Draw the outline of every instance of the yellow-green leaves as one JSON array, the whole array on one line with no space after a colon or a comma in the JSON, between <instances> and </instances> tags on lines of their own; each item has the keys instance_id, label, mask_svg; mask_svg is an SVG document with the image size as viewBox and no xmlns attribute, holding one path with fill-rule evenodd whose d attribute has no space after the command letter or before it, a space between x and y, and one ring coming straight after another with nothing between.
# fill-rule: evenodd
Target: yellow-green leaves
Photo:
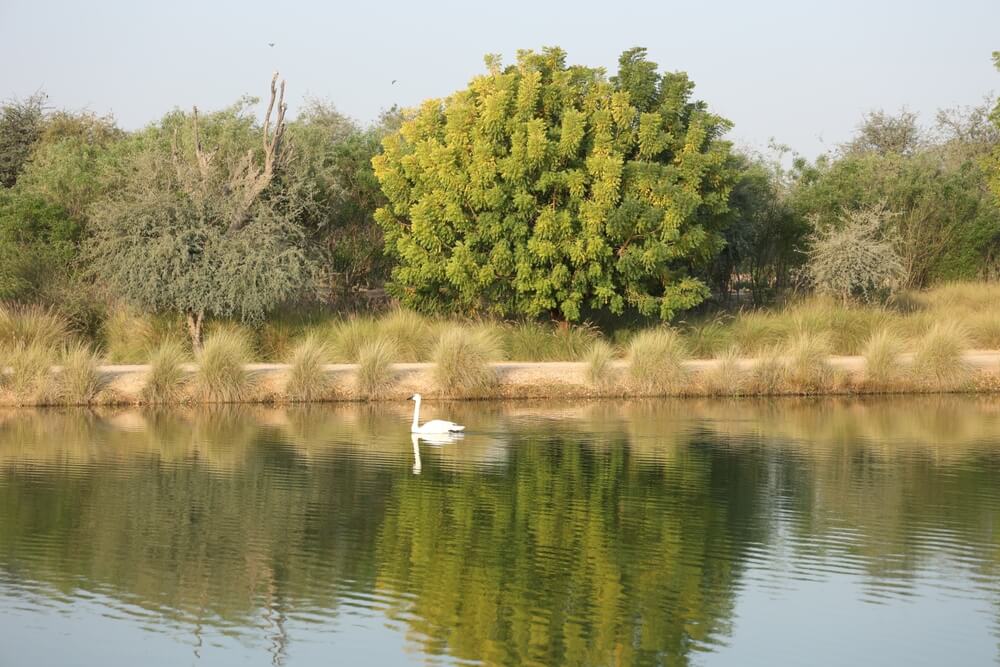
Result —
<instances>
[{"instance_id":1,"label":"yellow-green leaves","mask_svg":"<svg viewBox=\"0 0 1000 667\"><path fill-rule=\"evenodd\" d=\"M387 252L399 261L389 289L406 304L417 308L534 315L550 313L575 321L600 308L620 313L626 308L665 318L704 299L704 285L687 275L686 266L718 251L729 190L734 179L727 144L716 139L729 125L689 98L693 87L683 74L659 74L640 48L624 53L618 75L608 80L603 70L567 65L560 49L518 52L517 64L503 69L497 58L488 59L488 71L447 99L426 101L396 135L385 140L385 153L372 161L389 203L375 216L385 233Z\"/></svg>"}]
</instances>

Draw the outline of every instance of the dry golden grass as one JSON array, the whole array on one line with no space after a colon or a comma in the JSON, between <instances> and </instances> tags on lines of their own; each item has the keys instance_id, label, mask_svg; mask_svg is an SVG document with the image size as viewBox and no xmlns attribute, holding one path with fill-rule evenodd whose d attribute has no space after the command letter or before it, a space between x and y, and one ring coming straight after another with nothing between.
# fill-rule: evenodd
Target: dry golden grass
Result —
<instances>
[{"instance_id":1,"label":"dry golden grass","mask_svg":"<svg viewBox=\"0 0 1000 667\"><path fill-rule=\"evenodd\" d=\"M711 396L738 396L745 393L748 379L747 374L741 367L739 350L734 345L714 357L715 365L701 374L699 393Z\"/></svg>"},{"instance_id":2,"label":"dry golden grass","mask_svg":"<svg viewBox=\"0 0 1000 667\"><path fill-rule=\"evenodd\" d=\"M391 367L398 353L393 339L383 338L375 338L362 345L358 352L358 366L355 379L356 390L359 396L374 400L384 398L391 388L395 378Z\"/></svg>"},{"instance_id":3,"label":"dry golden grass","mask_svg":"<svg viewBox=\"0 0 1000 667\"><path fill-rule=\"evenodd\" d=\"M614 380L613 371L614 373L613 363L615 356L615 349L605 341L600 339L593 342L582 360L586 365L585 374L588 384L598 390L605 390L613 384Z\"/></svg>"},{"instance_id":4,"label":"dry golden grass","mask_svg":"<svg viewBox=\"0 0 1000 667\"><path fill-rule=\"evenodd\" d=\"M442 332L432 353L431 360L434 365L432 373L433 381L437 391L446 396L465 398L476 398L488 396L496 387L497 377L491 364L502 357L502 348L497 336L492 331L482 328L453 327Z\"/></svg>"},{"instance_id":5,"label":"dry golden grass","mask_svg":"<svg viewBox=\"0 0 1000 667\"><path fill-rule=\"evenodd\" d=\"M99 362L99 356L87 345L80 343L75 343L63 351L61 362L62 367L56 379L58 400L61 404L76 405L88 405L94 402L103 385L102 379L98 370Z\"/></svg>"},{"instance_id":6,"label":"dry golden grass","mask_svg":"<svg viewBox=\"0 0 1000 667\"><path fill-rule=\"evenodd\" d=\"M903 345L899 338L887 329L883 328L871 335L866 343L863 352L865 363L863 379L863 385L866 390L876 392L898 391L903 387L906 379L906 373L901 360Z\"/></svg>"},{"instance_id":7,"label":"dry golden grass","mask_svg":"<svg viewBox=\"0 0 1000 667\"><path fill-rule=\"evenodd\" d=\"M285 388L285 395L289 400L299 402L310 402L329 399L332 382L325 369L329 354L327 344L314 334L310 334L292 350Z\"/></svg>"},{"instance_id":8,"label":"dry golden grass","mask_svg":"<svg viewBox=\"0 0 1000 667\"><path fill-rule=\"evenodd\" d=\"M187 377L183 368L186 358L183 347L177 342L168 340L157 347L152 353L149 360L149 366L140 396L142 402L152 404L164 404L177 403L183 399Z\"/></svg>"},{"instance_id":9,"label":"dry golden grass","mask_svg":"<svg viewBox=\"0 0 1000 667\"><path fill-rule=\"evenodd\" d=\"M195 378L195 396L200 402L211 403L234 403L250 400L254 388L252 380L245 366L251 359L251 349L248 339L239 330L219 329L207 337L197 358L198 368Z\"/></svg>"},{"instance_id":10,"label":"dry golden grass","mask_svg":"<svg viewBox=\"0 0 1000 667\"><path fill-rule=\"evenodd\" d=\"M963 360L963 354L969 346L969 334L964 326L948 321L935 323L926 334L917 342L913 360L912 371L915 381L929 389L939 391L953 391L963 388L970 380L971 370Z\"/></svg>"},{"instance_id":11,"label":"dry golden grass","mask_svg":"<svg viewBox=\"0 0 1000 667\"><path fill-rule=\"evenodd\" d=\"M641 332L630 340L628 352L628 378L629 390L638 395L668 395L681 393L686 384L687 374L683 364L689 355L681 338L675 331L665 328L658 328Z\"/></svg>"}]
</instances>

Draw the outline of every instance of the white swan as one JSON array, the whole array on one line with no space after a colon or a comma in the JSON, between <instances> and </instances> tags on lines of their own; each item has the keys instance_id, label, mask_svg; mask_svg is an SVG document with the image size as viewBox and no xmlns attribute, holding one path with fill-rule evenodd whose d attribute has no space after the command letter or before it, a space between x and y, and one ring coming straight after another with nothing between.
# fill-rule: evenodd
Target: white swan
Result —
<instances>
[{"instance_id":1,"label":"white swan","mask_svg":"<svg viewBox=\"0 0 1000 667\"><path fill-rule=\"evenodd\" d=\"M432 420L423 424L419 424L419 413L421 401L421 396L418 392L409 398L415 403L412 425L411 428L411 433L416 434L444 434L464 431L465 427L450 421L442 420Z\"/></svg>"}]
</instances>

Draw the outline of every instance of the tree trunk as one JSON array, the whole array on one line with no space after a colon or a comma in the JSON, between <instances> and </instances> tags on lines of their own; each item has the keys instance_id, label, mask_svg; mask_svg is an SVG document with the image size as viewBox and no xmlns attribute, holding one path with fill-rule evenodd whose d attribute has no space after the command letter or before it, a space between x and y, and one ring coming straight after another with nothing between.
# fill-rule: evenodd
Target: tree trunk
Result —
<instances>
[{"instance_id":1,"label":"tree trunk","mask_svg":"<svg viewBox=\"0 0 1000 667\"><path fill-rule=\"evenodd\" d=\"M186 316L188 330L191 340L193 350L197 353L201 351L202 347L202 329L204 314L203 310L197 313L189 312Z\"/></svg>"}]
</instances>

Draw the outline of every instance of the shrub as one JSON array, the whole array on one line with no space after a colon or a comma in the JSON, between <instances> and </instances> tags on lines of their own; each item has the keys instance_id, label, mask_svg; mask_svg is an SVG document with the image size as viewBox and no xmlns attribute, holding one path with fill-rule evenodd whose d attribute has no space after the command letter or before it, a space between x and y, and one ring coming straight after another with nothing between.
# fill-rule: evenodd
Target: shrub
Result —
<instances>
[{"instance_id":1,"label":"shrub","mask_svg":"<svg viewBox=\"0 0 1000 667\"><path fill-rule=\"evenodd\" d=\"M865 360L864 383L871 390L885 391L896 387L904 375L900 357L902 350L902 345L900 339L887 329L883 328L871 335L864 346L863 356Z\"/></svg>"},{"instance_id":2,"label":"shrub","mask_svg":"<svg viewBox=\"0 0 1000 667\"><path fill-rule=\"evenodd\" d=\"M953 390L958 388L969 379L970 370L963 360L963 354L968 347L969 337L965 328L953 322L936 322L931 328L917 343L914 356L912 370L918 383L940 390Z\"/></svg>"},{"instance_id":3,"label":"shrub","mask_svg":"<svg viewBox=\"0 0 1000 667\"><path fill-rule=\"evenodd\" d=\"M630 386L634 392L644 395L657 395L679 393L686 377L683 363L687 357L687 351L679 335L671 329L657 328L641 332L632 339L629 345L629 359L628 374Z\"/></svg>"},{"instance_id":4,"label":"shrub","mask_svg":"<svg viewBox=\"0 0 1000 667\"><path fill-rule=\"evenodd\" d=\"M854 298L869 302L891 294L900 286L904 277L904 267L895 242L886 235L885 224L888 214L882 205L843 212L839 225L818 228L810 238L811 245L805 275L818 292L830 294L844 301Z\"/></svg>"},{"instance_id":5,"label":"shrub","mask_svg":"<svg viewBox=\"0 0 1000 667\"><path fill-rule=\"evenodd\" d=\"M396 361L414 362L425 361L429 356L435 341L434 328L429 320L414 311L400 308L393 310L375 323L378 336L393 340L396 348Z\"/></svg>"},{"instance_id":6,"label":"shrub","mask_svg":"<svg viewBox=\"0 0 1000 667\"><path fill-rule=\"evenodd\" d=\"M221 403L241 402L248 398L252 389L251 378L244 366L251 358L250 346L246 336L235 330L222 329L211 334L207 337L197 358L198 366L195 382L196 395L202 402Z\"/></svg>"},{"instance_id":7,"label":"shrub","mask_svg":"<svg viewBox=\"0 0 1000 667\"><path fill-rule=\"evenodd\" d=\"M98 369L99 357L88 345L77 343L66 348L62 355L62 368L57 378L58 395L61 402L72 405L88 405L95 399L102 386L102 379Z\"/></svg>"},{"instance_id":8,"label":"shrub","mask_svg":"<svg viewBox=\"0 0 1000 667\"><path fill-rule=\"evenodd\" d=\"M598 389L604 389L613 383L613 363L615 354L614 347L602 340L596 340L591 345L584 358L586 378L590 385Z\"/></svg>"},{"instance_id":9,"label":"shrub","mask_svg":"<svg viewBox=\"0 0 1000 667\"><path fill-rule=\"evenodd\" d=\"M294 349L291 356L285 392L289 400L307 402L319 400L328 397L331 386L331 380L324 367L329 356L327 345L315 334L311 334L301 341Z\"/></svg>"},{"instance_id":10,"label":"shrub","mask_svg":"<svg viewBox=\"0 0 1000 667\"><path fill-rule=\"evenodd\" d=\"M432 353L431 359L434 365L432 373L433 380L438 390L447 395L466 397L479 397L485 395L496 386L497 378L491 363L502 357L502 347L495 334L487 329L478 329L474 330L464 327L453 327L442 332Z\"/></svg>"},{"instance_id":11,"label":"shrub","mask_svg":"<svg viewBox=\"0 0 1000 667\"><path fill-rule=\"evenodd\" d=\"M372 399L382 398L391 387L393 383L394 377L392 366L397 354L394 339L378 337L363 344L358 353L357 364L356 387L359 395Z\"/></svg>"},{"instance_id":12,"label":"shrub","mask_svg":"<svg viewBox=\"0 0 1000 667\"><path fill-rule=\"evenodd\" d=\"M186 382L186 374L183 368L186 359L183 348L178 342L167 340L154 350L149 360L149 368L141 394L142 401L152 404L165 404L178 402L182 397Z\"/></svg>"}]
</instances>

